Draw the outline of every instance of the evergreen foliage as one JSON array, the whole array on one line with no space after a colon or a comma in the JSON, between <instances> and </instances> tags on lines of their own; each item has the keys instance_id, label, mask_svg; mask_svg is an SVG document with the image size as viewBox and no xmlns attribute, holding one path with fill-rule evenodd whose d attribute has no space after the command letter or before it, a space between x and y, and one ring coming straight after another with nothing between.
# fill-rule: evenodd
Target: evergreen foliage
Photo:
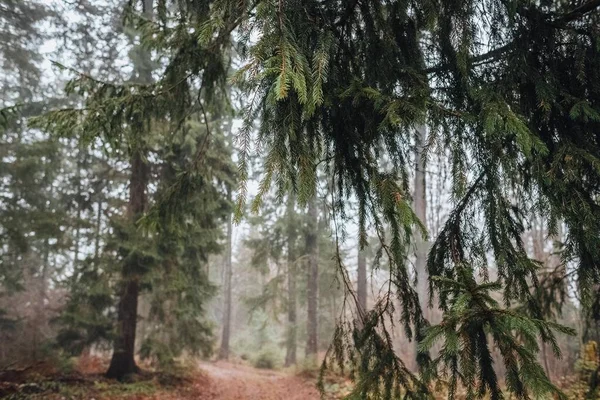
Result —
<instances>
[{"instance_id":1,"label":"evergreen foliage","mask_svg":"<svg viewBox=\"0 0 600 400\"><path fill-rule=\"evenodd\" d=\"M449 315L464 298L447 290L441 282L452 281L456 285L469 285L477 273L487 277L487 257L491 251L498 274L497 282L489 283L503 287L505 307L516 301L535 304L529 285L537 286L536 263L528 259L519 236L523 230L520 204L534 203L554 227L560 218L569 227L565 258L579 261L578 275L583 287L593 288L597 244L586 232L595 232L595 166L598 146L590 133L597 129L593 110L597 97L596 76L599 57L593 25L598 24L597 2L570 3L472 2L350 2L343 7L335 2L283 2L258 4L256 14L258 41L248 49L249 61L242 73L257 93L257 111L260 117L261 143L267 143L266 182L271 170L283 170L297 186L301 202L310 198L316 163L328 159L339 200L356 195L362 215L368 214L379 232L382 219L390 226L389 246L385 246L391 265L390 274L401 303L400 318L410 336L413 324L418 331L424 326L418 302L410 283L404 243L418 224L407 202L407 171L413 126L426 120L432 128L429 144L444 146L450 150L456 208L436 242L428 260L428 275L444 277L430 281L431 289L440 295L442 309ZM504 351L504 364L516 374L533 374L510 379L508 388L519 398L528 398L535 380L535 391L555 391L532 356L506 341L512 331L530 330L537 320L522 315L519 324L498 320L495 335ZM455 365L452 375L476 379L481 390L472 396L483 397L486 392L500 396L491 361L480 344ZM387 177L377 162L382 151L391 158L395 172ZM356 339L356 352L367 360L380 359L384 353L373 354ZM359 381L372 373L369 362L358 363ZM382 385L387 388L400 379L391 374ZM543 324L538 332L545 341L552 338ZM400 375L407 375L390 360L390 366ZM327 65L325 78L320 75L321 65ZM361 227L364 231L366 218L361 217ZM387 305L381 316L393 310ZM378 337L373 328L368 337ZM480 376L471 366L479 365Z\"/></svg>"},{"instance_id":2,"label":"evergreen foliage","mask_svg":"<svg viewBox=\"0 0 600 400\"><path fill-rule=\"evenodd\" d=\"M69 206L73 191L66 181L73 171L64 159L67 144L50 138L46 133L28 128L26 118L43 113L41 97L48 89L42 80L41 55L38 48L49 36L43 29L43 24L55 17L53 10L46 4L39 2L29 2L6 1L0 4L0 73L3 77L0 83L0 288L2 322L0 328L3 344L0 365L16 357L34 359L39 355L36 349L26 352L22 351L27 341L33 341L37 346L46 339L48 316L44 316L44 302L52 303L48 290L64 270L58 261L66 256L72 245L69 229L70 223L76 223ZM11 306L15 301L13 296L22 296L29 301L28 305L21 306L21 310L26 312L38 321L35 325L18 315L17 307ZM53 98L47 102L57 104Z\"/></svg>"},{"instance_id":3,"label":"evergreen foliage","mask_svg":"<svg viewBox=\"0 0 600 400\"><path fill-rule=\"evenodd\" d=\"M102 238L103 248L77 268L71 283L71 298L60 320L64 328L58 337L59 344L76 353L92 344L118 339L123 331L115 325L115 319L123 317L115 313L115 296L121 296L119 314L126 301L123 289L135 280L150 305L141 353L145 357L153 357L163 364L169 363L185 349L193 353L211 353L212 328L204 318L204 305L216 289L208 282L206 271L209 254L219 251L223 221L230 209L226 197L227 190L234 184L234 170L228 161L231 151L220 134L223 117L229 112L223 86L227 66L212 56L191 68L194 73L207 69L207 78L199 83L192 74L183 79L173 71L176 81L170 81L170 68L165 69L165 78L154 84L148 80L148 72L161 65L148 58L148 46L160 48L191 33L187 28L168 29L161 13L156 23L136 14L136 4L132 3L125 13L127 23L136 22L135 29L142 39L158 38L156 42L132 47L129 55L135 67L133 76L122 83L100 80L87 73L56 63L57 68L74 76L65 87L66 95L79 97L81 103L69 108L58 108L29 121L31 127L45 130L60 138L75 139L85 148L101 142L107 155L115 159L129 155L132 173L131 185L140 184L133 178L137 167L147 182L151 208L143 214L118 211L110 217L110 235ZM130 201L146 203L144 198Z\"/></svg>"},{"instance_id":4,"label":"evergreen foliage","mask_svg":"<svg viewBox=\"0 0 600 400\"><path fill-rule=\"evenodd\" d=\"M210 133L202 130L202 126L192 121L188 130L174 138L174 143L166 148L159 191L157 246L162 267L152 271L149 281L152 290L149 323L153 326L142 347L142 356L155 355L161 363L170 362L185 350L192 354L210 355L212 348L212 326L204 317L206 303L214 294L216 289L208 280L207 271L208 255L219 252L222 235L222 225L230 214L231 207L225 195L234 182L234 168L229 161L231 152L221 134L211 140L211 150L207 152L205 161L193 177L193 187L188 190L186 197L177 199L177 209L161 213L168 205L161 195L164 191L172 191L173 184L178 184L179 174L184 173L189 162Z\"/></svg>"},{"instance_id":5,"label":"evergreen foliage","mask_svg":"<svg viewBox=\"0 0 600 400\"><path fill-rule=\"evenodd\" d=\"M293 202L294 197L288 198L285 210L271 192L265 198L259 214L249 216L248 220L251 224L252 230L244 242L252 255L250 263L251 267L265 278L265 282L261 284L261 291L244 299L251 313L269 312L278 323L282 312L287 312L288 318L285 324L286 331L286 366L296 364L295 350L299 342L307 338L307 323L302 320L308 307L307 296L310 277L309 273L310 249L303 237L310 231L307 210L298 209ZM344 292L341 286L338 267L336 259L337 250L329 229L326 212L319 210L319 223L315 228L316 241L319 249L317 284L318 291L316 316L317 324L317 350L328 347L339 315L342 310ZM293 318L289 316L292 309ZM322 201L317 202L324 205Z\"/></svg>"},{"instance_id":6,"label":"evergreen foliage","mask_svg":"<svg viewBox=\"0 0 600 400\"><path fill-rule=\"evenodd\" d=\"M231 36L234 31L240 36L237 49L246 62L233 79L249 98L239 142L239 171L238 218L245 203L253 125L258 122L257 149L265 154L263 177L252 208L258 209L273 185L279 200L292 188L302 206L316 196L317 166L323 163L330 183L334 226L346 218L347 199L356 198L359 208L360 237L366 238L369 225L377 234L390 271L388 293L362 321L361 329L341 324L329 355L341 364L350 363L356 376L358 397L416 398L428 396L428 378L441 366L448 372L452 399L460 382L468 388L470 398L503 398L489 352L490 340L500 349L507 373L507 389L518 399L559 394L535 359L537 338L554 345L554 331L570 333L559 325L546 321L539 295L538 264L527 256L522 240L526 211L533 207L554 233L559 220L566 226L563 261L574 263L582 304L591 306L600 277L600 207L597 200L600 181L600 48L598 0L551 1L491 0L420 1L382 0L317 1L313 0L217 0L157 1L155 22L136 14L138 1L130 0L126 17L140 33L143 44L161 57L155 83L108 83L79 72L66 91L83 97L84 107L52 111L30 125L66 137L80 136L86 144L100 138L114 149L126 148L133 153L149 143L149 132L177 132L191 114L198 112L208 138L227 101L226 78L231 56ZM427 262L431 296L437 293L444 316L441 324L429 328L412 283L408 249L412 235L427 233L410 206L409 177L415 125L426 123L431 128L426 151L437 146L446 149L451 166L454 210L435 241ZM152 232L161 232L178 215L197 216L188 208L191 195L202 181L200 164L206 157L204 145L199 147L148 215ZM441 353L432 361L426 353L419 356L423 376L412 375L393 351L388 330L389 321L399 321L424 352L438 338L445 344ZM335 260L350 291L342 260L337 252ZM491 298L492 291L502 291L502 304ZM153 263L160 257L137 249ZM170 244L170 231L158 237ZM489 267L497 269L497 276L490 278ZM395 311L393 295L400 305Z\"/></svg>"}]
</instances>

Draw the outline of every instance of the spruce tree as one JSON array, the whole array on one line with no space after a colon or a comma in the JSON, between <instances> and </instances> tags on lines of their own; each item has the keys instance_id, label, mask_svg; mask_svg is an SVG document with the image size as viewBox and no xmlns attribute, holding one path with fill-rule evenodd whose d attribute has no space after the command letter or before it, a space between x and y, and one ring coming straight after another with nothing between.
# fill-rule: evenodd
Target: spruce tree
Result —
<instances>
[{"instance_id":1,"label":"spruce tree","mask_svg":"<svg viewBox=\"0 0 600 400\"><path fill-rule=\"evenodd\" d=\"M140 292L148 290L157 299L154 308L151 308L152 318L162 323L160 333L149 332L142 355L151 355L158 345L168 357L180 353L182 346L193 351L209 349L210 327L198 317L203 311L203 303L213 291L202 271L208 254L220 250L216 243L220 229L212 225L227 211L221 197L225 174L231 187L231 170L225 167L221 152L209 160L209 150L216 146L222 113L227 107L225 80L228 62L218 51L214 57L190 58L195 64L190 67L194 73L206 70L207 79L197 86L191 74L182 80L179 68L166 68L165 76L157 83L151 81L151 71L155 66L150 59L147 45L163 49L176 41L190 39L193 32L183 25L173 31L166 24L166 10L159 5L148 1L141 5L132 1L125 10L126 22L139 32L144 46L135 46L130 54L135 61L134 76L122 83L113 79L104 81L90 75L59 65L56 66L74 75L74 79L67 84L67 95L81 95L83 105L51 111L42 117L31 120L31 125L59 136L77 137L84 146L99 142L116 155L125 149L130 156L131 177L128 213L111 221L114 236L107 241L104 253L123 267L117 279L120 300L116 327L104 332L106 321L91 321L90 325L77 326L76 307L66 322L74 322L77 335L98 332L92 326L103 327L98 338L114 338L114 355L107 375L120 379L138 370L133 357L136 346L137 304ZM147 156L156 143L158 157L163 157L168 167L174 159L161 152L168 149L168 142L157 140L156 134L165 131L176 133L187 130L187 123L196 116L204 133L192 154L184 155L185 167L180 166L166 176L170 178L156 186L161 187L154 202L147 189L154 169ZM183 4L175 11L197 26L206 21L207 15L199 16ZM106 293L103 289L103 302L89 298L94 306L83 311L106 316ZM161 318L165 315L160 298L177 308L176 321L171 324ZM107 280L116 276L110 268L94 269L93 274L102 279L97 283L105 285ZM181 237L181 231L188 219L197 220L197 228L190 229ZM175 269L169 273L159 268L170 265ZM111 299L112 281L108 280L108 298ZM166 244L177 239L177 247L169 248ZM147 17L156 14L155 22ZM169 97L157 101L164 93ZM193 279L182 279L187 274ZM183 246L182 256L177 252Z\"/></svg>"},{"instance_id":2,"label":"spruce tree","mask_svg":"<svg viewBox=\"0 0 600 400\"><path fill-rule=\"evenodd\" d=\"M214 342L212 322L205 316L206 305L216 291L216 287L208 280L208 270L209 256L224 251L227 259L230 246L230 230L225 236L224 231L233 212L228 194L235 182L235 171L231 160L231 148L221 131L218 117L214 113L212 123L207 126L193 119L180 131L159 141L161 171L154 206L145 218L153 227L155 244L151 248L157 248L158 265L150 270L147 277L141 283L148 293L150 308L148 319L149 329L141 344L141 356L156 359L162 367L172 365L175 359L185 351L189 354L207 356L211 354ZM185 189L174 191L180 183L179 175L188 168L199 150L205 151L204 160L197 165L192 180ZM210 134L210 143L205 142Z\"/></svg>"},{"instance_id":3,"label":"spruce tree","mask_svg":"<svg viewBox=\"0 0 600 400\"><path fill-rule=\"evenodd\" d=\"M47 94L56 94L43 78L42 57L39 47L52 35L44 30L44 25L52 23L56 15L50 5L35 1L25 3L7 1L0 4L0 51L2 80L0 84L0 186L0 295L2 302L3 327L9 327L11 331L2 331L2 361L17 359L37 359L42 355L41 348L52 334L49 322L54 313L50 308L56 305L56 296L52 295L52 286L66 270L60 261L69 256L71 241L69 225L75 217L70 212L71 189L68 181L71 174L69 144L27 127L27 118L43 112L42 97ZM59 104L56 98L49 98L48 104Z\"/></svg>"},{"instance_id":4,"label":"spruce tree","mask_svg":"<svg viewBox=\"0 0 600 400\"><path fill-rule=\"evenodd\" d=\"M121 292L118 305L117 326L110 366L107 372L107 377L120 379L125 376L139 371L134 358L137 322L138 302L140 291L141 278L147 267L143 255L138 253L135 248L126 256L122 269ZM147 208L147 188L149 181L149 169L147 161L147 145L143 135L144 126L135 130L129 144L130 166L129 196L127 214L128 219L134 224L142 217ZM152 60L149 52L137 46L137 52L134 56L134 74L133 81L140 84L152 84ZM144 0L142 4L142 16L151 22L154 13L153 6L153 0ZM148 129L150 124L140 121Z\"/></svg>"}]
</instances>

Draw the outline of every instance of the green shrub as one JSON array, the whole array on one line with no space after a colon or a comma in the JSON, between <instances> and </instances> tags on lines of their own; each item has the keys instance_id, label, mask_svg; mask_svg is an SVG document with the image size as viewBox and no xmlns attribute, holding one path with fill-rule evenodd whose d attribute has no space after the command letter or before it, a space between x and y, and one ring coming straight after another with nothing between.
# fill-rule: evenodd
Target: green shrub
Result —
<instances>
[{"instance_id":1,"label":"green shrub","mask_svg":"<svg viewBox=\"0 0 600 400\"><path fill-rule=\"evenodd\" d=\"M269 351L260 352L253 362L254 367L262 369L274 369L276 366L276 356L273 352Z\"/></svg>"}]
</instances>

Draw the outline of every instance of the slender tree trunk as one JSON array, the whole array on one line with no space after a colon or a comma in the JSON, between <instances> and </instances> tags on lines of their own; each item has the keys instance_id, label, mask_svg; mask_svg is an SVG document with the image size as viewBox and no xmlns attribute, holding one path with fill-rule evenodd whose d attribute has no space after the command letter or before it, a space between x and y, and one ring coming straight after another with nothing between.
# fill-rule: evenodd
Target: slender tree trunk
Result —
<instances>
[{"instance_id":1,"label":"slender tree trunk","mask_svg":"<svg viewBox=\"0 0 600 400\"><path fill-rule=\"evenodd\" d=\"M416 216L420 219L423 224L427 223L427 219L426 211L427 207L426 192L426 184L425 161L423 157L423 147L426 141L427 129L425 125L420 125L416 127L416 145L415 156L414 207ZM427 250L426 243L422 238L421 233L415 234L415 270L417 278L417 293L419 298L419 302L423 313L423 317L427 320L431 319L431 311L428 305L428 300L429 296L428 289L428 275L426 267ZM419 368L418 363L418 341L415 341L415 370Z\"/></svg>"},{"instance_id":2,"label":"slender tree trunk","mask_svg":"<svg viewBox=\"0 0 600 400\"><path fill-rule=\"evenodd\" d=\"M309 261L307 291L307 301L308 305L307 316L307 335L306 354L307 358L313 357L316 362L318 347L318 339L317 335L318 329L318 312L317 308L318 302L318 247L317 238L318 222L317 199L316 194L308 203L308 223L306 237L306 246L309 257Z\"/></svg>"},{"instance_id":3,"label":"slender tree trunk","mask_svg":"<svg viewBox=\"0 0 600 400\"><path fill-rule=\"evenodd\" d=\"M363 317L367 309L367 268L366 255L364 250L360 248L360 243L359 245L357 261L357 290L358 312L357 325L358 329L363 329Z\"/></svg>"},{"instance_id":4,"label":"slender tree trunk","mask_svg":"<svg viewBox=\"0 0 600 400\"><path fill-rule=\"evenodd\" d=\"M98 264L98 260L100 253L100 246L101 232L103 204L102 198L99 198L97 202L97 208L96 221L95 232L94 255L94 262Z\"/></svg>"},{"instance_id":5,"label":"slender tree trunk","mask_svg":"<svg viewBox=\"0 0 600 400\"><path fill-rule=\"evenodd\" d=\"M367 310L367 267L366 256L365 251L359 248L358 253L357 285L357 295L358 305L360 308L362 314Z\"/></svg>"},{"instance_id":6,"label":"slender tree trunk","mask_svg":"<svg viewBox=\"0 0 600 400\"><path fill-rule=\"evenodd\" d=\"M227 248L225 260L224 283L224 302L223 325L222 337L219 355L219 359L228 359L229 355L230 347L229 345L231 332L232 297L232 217L230 214L227 227ZM231 194L229 194L229 198L231 199Z\"/></svg>"},{"instance_id":7,"label":"slender tree trunk","mask_svg":"<svg viewBox=\"0 0 600 400\"><path fill-rule=\"evenodd\" d=\"M427 129L425 125L421 125L416 128L417 132L416 148L415 159L416 159L414 189L415 189L414 200L414 207L416 216L421 220L423 224L427 223L427 219L426 211L427 207L426 192L426 184L425 163L423 157L423 147L425 143L427 135ZM416 248L416 253L415 268L418 280L417 291L425 318L429 320L428 293L428 276L426 266L427 251L426 244L422 239L421 235L417 234L415 238Z\"/></svg>"},{"instance_id":8,"label":"slender tree trunk","mask_svg":"<svg viewBox=\"0 0 600 400\"><path fill-rule=\"evenodd\" d=\"M535 259L540 262L544 263L544 269L547 269L549 267L548 262L549 261L545 253L544 249L545 233L545 228L542 220L540 224L538 224L538 217L535 215L532 216L533 223L531 235L532 235L533 253ZM550 379L550 372L547 353L546 344L542 342L541 345L541 356L546 374Z\"/></svg>"},{"instance_id":9,"label":"slender tree trunk","mask_svg":"<svg viewBox=\"0 0 600 400\"><path fill-rule=\"evenodd\" d=\"M42 340L43 333L42 331L45 324L45 302L47 295L47 286L49 266L49 255L50 251L49 246L49 240L47 237L43 242L43 248L42 267L39 278L39 290L36 307L35 319L32 323L33 338L32 341L33 343L31 356L33 360L38 360L39 351Z\"/></svg>"},{"instance_id":10,"label":"slender tree trunk","mask_svg":"<svg viewBox=\"0 0 600 400\"><path fill-rule=\"evenodd\" d=\"M81 170L84 166L85 160L82 159L82 149L80 145L78 153L76 166L77 170L76 172L77 182L76 186L77 200L77 205L76 203L77 211L75 225L75 243L73 267L76 272L79 265L79 259L81 235L81 217L82 213L81 200Z\"/></svg>"},{"instance_id":11,"label":"slender tree trunk","mask_svg":"<svg viewBox=\"0 0 600 400\"><path fill-rule=\"evenodd\" d=\"M36 316L33 327L33 360L37 359L39 347L43 338L44 329L47 321L46 314L46 306L45 302L47 298L48 283L50 270L50 242L47 236L43 241L42 266L39 278L39 289L37 305ZM53 184L50 182L49 197L53 199L54 188ZM48 178L49 171L46 169L45 179L50 179ZM45 204L42 209L45 213L47 210Z\"/></svg>"},{"instance_id":12,"label":"slender tree trunk","mask_svg":"<svg viewBox=\"0 0 600 400\"><path fill-rule=\"evenodd\" d=\"M295 198L293 194L289 194L287 209L287 242L288 252L287 256L288 274L288 327L285 366L295 365L297 361L297 295L296 280L297 276L296 255L296 250L297 232L295 224Z\"/></svg>"}]
</instances>

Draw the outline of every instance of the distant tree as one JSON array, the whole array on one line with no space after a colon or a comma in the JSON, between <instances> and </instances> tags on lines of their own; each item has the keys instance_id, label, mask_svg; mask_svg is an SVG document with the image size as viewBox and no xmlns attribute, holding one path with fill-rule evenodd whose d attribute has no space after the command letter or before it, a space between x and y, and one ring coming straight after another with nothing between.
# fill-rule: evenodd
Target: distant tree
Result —
<instances>
[{"instance_id":1,"label":"distant tree","mask_svg":"<svg viewBox=\"0 0 600 400\"><path fill-rule=\"evenodd\" d=\"M306 250L308 258L307 267L307 330L306 357L316 360L318 349L318 295L319 264L318 255L318 219L319 217L317 199L316 194L308 201L307 219L305 235L306 246Z\"/></svg>"},{"instance_id":2,"label":"distant tree","mask_svg":"<svg viewBox=\"0 0 600 400\"><path fill-rule=\"evenodd\" d=\"M228 359L230 351L231 326L232 318L232 278L233 274L232 255L232 251L233 245L232 241L233 215L230 215L227 222L227 234L224 265L224 286L223 290L224 294L224 306L221 343L219 353L219 359ZM229 190L228 198L231 200L231 190Z\"/></svg>"},{"instance_id":3,"label":"distant tree","mask_svg":"<svg viewBox=\"0 0 600 400\"><path fill-rule=\"evenodd\" d=\"M212 324L205 315L207 304L217 289L208 279L207 268L209 256L225 250L225 260L230 259L231 240L230 219L232 209L228 194L235 181L235 170L231 160L231 148L220 130L219 119L215 117L209 131L204 125L192 120L187 127L159 146L162 163L154 209L146 216L151 224L156 224L154 236L158 253L159 265L148 272L148 277L141 282L143 286L149 285L150 311L148 316L150 328L141 345L141 356L154 357L163 365L168 365L185 351L194 355L200 354L206 356L212 353L214 341ZM168 200L179 183L178 176L194 159L200 150L204 152L204 160L197 166L193 181L185 188L185 197ZM228 226L226 235L222 234L224 225ZM210 145L205 141L210 134Z\"/></svg>"},{"instance_id":4,"label":"distant tree","mask_svg":"<svg viewBox=\"0 0 600 400\"><path fill-rule=\"evenodd\" d=\"M286 349L285 366L295 365L297 362L298 310L298 228L297 224L299 223L296 211L296 202L293 193L288 194L286 210L286 232L287 236L286 240L287 254L287 289L288 293L287 300L287 312L288 316L287 321L287 328Z\"/></svg>"},{"instance_id":5,"label":"distant tree","mask_svg":"<svg viewBox=\"0 0 600 400\"><path fill-rule=\"evenodd\" d=\"M68 202L72 191L64 178L74 172L69 166L68 145L27 127L27 118L43 112L41 101L44 93L53 92L42 79L42 58L39 47L51 36L43 30L43 24L49 24L55 15L51 7L45 3L34 1L25 3L10 1L0 4L0 57L2 61L0 68L0 138L0 266L0 311L3 321L0 331L3 345L0 350L0 364L8 361L38 359L41 355L41 348L51 336L50 320L53 314L47 307L57 305L57 298L51 294L52 284L64 270L59 260L67 256L71 243L68 228L71 218Z\"/></svg>"},{"instance_id":6,"label":"distant tree","mask_svg":"<svg viewBox=\"0 0 600 400\"><path fill-rule=\"evenodd\" d=\"M357 260L357 297L358 305L360 309L359 313L365 313L367 309L367 260L366 253L365 249L361 248L361 245L359 244Z\"/></svg>"}]
</instances>

